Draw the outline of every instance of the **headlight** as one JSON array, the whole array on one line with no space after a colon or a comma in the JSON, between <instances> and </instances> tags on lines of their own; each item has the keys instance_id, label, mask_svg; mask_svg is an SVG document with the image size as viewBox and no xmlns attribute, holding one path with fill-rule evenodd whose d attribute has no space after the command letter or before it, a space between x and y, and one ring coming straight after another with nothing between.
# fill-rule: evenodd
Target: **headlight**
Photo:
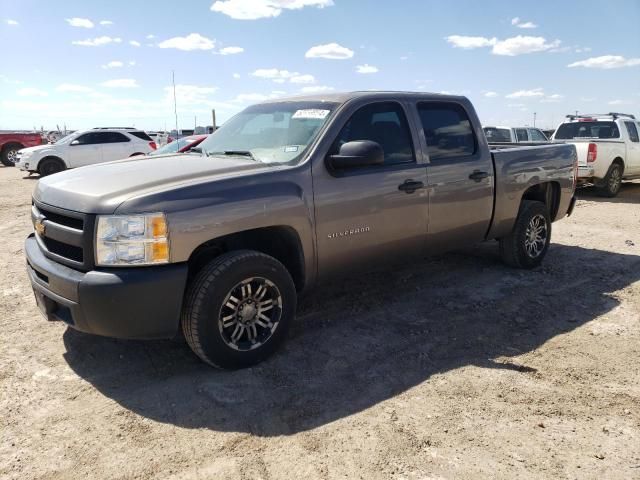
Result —
<instances>
[{"instance_id":1,"label":"headlight","mask_svg":"<svg viewBox=\"0 0 640 480\"><path fill-rule=\"evenodd\" d=\"M151 214L104 216L98 216L96 239L96 263L101 266L144 265L169 263L169 245L166 218L163 213L153 213Z\"/></svg>"}]
</instances>

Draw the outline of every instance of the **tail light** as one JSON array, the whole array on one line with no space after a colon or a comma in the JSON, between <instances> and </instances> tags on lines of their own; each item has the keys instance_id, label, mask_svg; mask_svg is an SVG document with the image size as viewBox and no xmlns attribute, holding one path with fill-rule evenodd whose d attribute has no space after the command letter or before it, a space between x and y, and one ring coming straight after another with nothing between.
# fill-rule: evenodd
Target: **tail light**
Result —
<instances>
[{"instance_id":1,"label":"tail light","mask_svg":"<svg viewBox=\"0 0 640 480\"><path fill-rule=\"evenodd\" d=\"M150 141L152 142L149 142L149 147L154 150L158 149L157 148L157 146L155 142L154 141Z\"/></svg>"},{"instance_id":2,"label":"tail light","mask_svg":"<svg viewBox=\"0 0 640 480\"><path fill-rule=\"evenodd\" d=\"M588 146L587 157L587 161L588 163L595 162L597 158L597 144L591 142Z\"/></svg>"}]
</instances>

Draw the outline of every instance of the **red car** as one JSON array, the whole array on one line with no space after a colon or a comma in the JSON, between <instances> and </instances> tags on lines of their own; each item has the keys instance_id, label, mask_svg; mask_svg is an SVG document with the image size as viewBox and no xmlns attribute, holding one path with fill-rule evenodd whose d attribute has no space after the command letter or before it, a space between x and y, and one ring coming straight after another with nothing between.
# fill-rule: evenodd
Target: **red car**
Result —
<instances>
[{"instance_id":1,"label":"red car","mask_svg":"<svg viewBox=\"0 0 640 480\"><path fill-rule=\"evenodd\" d=\"M24 133L0 132L0 162L6 166L14 166L17 160L16 153L23 148L37 146L43 144L42 136L38 133Z\"/></svg>"},{"instance_id":2,"label":"red car","mask_svg":"<svg viewBox=\"0 0 640 480\"><path fill-rule=\"evenodd\" d=\"M183 137L177 140L173 141L158 149L148 154L152 156L159 155L177 153L182 153L186 152L199 144L209 136L207 135L193 135L191 136Z\"/></svg>"}]
</instances>

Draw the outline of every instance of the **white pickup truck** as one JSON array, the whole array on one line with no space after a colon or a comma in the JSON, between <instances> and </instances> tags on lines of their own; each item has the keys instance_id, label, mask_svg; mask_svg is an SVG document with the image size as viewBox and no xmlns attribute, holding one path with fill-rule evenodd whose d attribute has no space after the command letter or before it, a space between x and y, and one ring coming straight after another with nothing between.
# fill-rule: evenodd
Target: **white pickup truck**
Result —
<instances>
[{"instance_id":1,"label":"white pickup truck","mask_svg":"<svg viewBox=\"0 0 640 480\"><path fill-rule=\"evenodd\" d=\"M615 197L619 192L622 181L640 178L640 124L633 115L618 113L579 115L568 115L566 121L559 125L552 139L553 142L571 143L575 145L578 156L578 179L581 184L594 184L600 196Z\"/></svg>"}]
</instances>

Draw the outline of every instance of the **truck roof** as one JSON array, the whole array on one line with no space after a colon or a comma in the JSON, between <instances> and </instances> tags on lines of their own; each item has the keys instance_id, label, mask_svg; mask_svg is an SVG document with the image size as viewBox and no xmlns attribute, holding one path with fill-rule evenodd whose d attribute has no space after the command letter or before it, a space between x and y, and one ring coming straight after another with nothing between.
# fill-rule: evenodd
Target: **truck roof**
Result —
<instances>
[{"instance_id":1,"label":"truck roof","mask_svg":"<svg viewBox=\"0 0 640 480\"><path fill-rule=\"evenodd\" d=\"M466 99L464 96L460 96L427 92L395 91L353 91L349 92L334 92L282 97L270 99L260 103L265 104L283 102L293 102L308 101L345 103L346 101L357 98L362 99L368 99L385 98L392 96L400 98L411 99L419 98L422 99L457 100Z\"/></svg>"}]
</instances>

